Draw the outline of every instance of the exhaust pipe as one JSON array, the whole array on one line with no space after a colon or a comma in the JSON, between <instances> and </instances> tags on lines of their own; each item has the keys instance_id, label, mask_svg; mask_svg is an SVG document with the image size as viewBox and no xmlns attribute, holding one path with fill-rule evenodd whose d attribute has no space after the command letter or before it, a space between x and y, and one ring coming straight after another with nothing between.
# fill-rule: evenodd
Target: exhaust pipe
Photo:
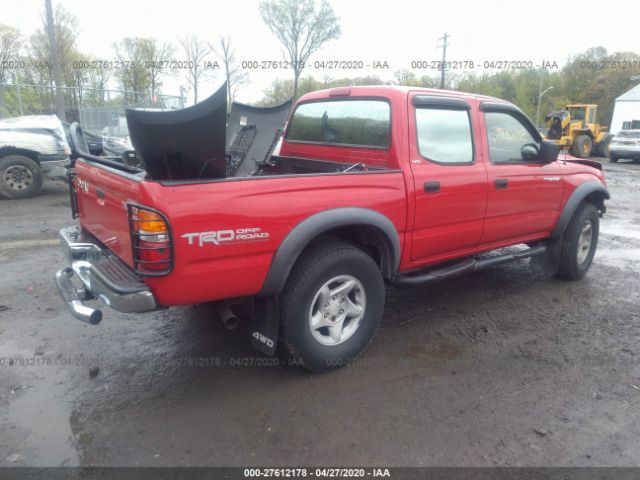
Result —
<instances>
[{"instance_id":1,"label":"exhaust pipe","mask_svg":"<svg viewBox=\"0 0 640 480\"><path fill-rule=\"evenodd\" d=\"M64 299L70 311L75 318L86 323L93 325L99 324L102 319L102 311L90 307L83 304L76 289L70 281L74 273L73 269L67 266L55 274L55 279L56 285L61 295Z\"/></svg>"},{"instance_id":2,"label":"exhaust pipe","mask_svg":"<svg viewBox=\"0 0 640 480\"><path fill-rule=\"evenodd\" d=\"M216 310L217 315L222 323L227 329L232 330L236 329L239 325L239 321L237 317L229 307L228 305L220 305Z\"/></svg>"}]
</instances>

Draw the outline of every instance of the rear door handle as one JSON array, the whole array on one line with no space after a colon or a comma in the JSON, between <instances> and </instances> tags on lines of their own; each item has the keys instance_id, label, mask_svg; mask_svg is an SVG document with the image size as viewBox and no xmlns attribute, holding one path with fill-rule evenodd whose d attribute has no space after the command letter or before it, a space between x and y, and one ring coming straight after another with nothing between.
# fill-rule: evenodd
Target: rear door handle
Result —
<instances>
[{"instance_id":1,"label":"rear door handle","mask_svg":"<svg viewBox=\"0 0 640 480\"><path fill-rule=\"evenodd\" d=\"M496 179L495 181L495 185L496 189L506 189L508 186L508 179Z\"/></svg>"},{"instance_id":2,"label":"rear door handle","mask_svg":"<svg viewBox=\"0 0 640 480\"><path fill-rule=\"evenodd\" d=\"M430 193L439 192L440 188L440 182L436 181L433 181L429 182L425 182L424 185L424 190L426 193Z\"/></svg>"}]
</instances>

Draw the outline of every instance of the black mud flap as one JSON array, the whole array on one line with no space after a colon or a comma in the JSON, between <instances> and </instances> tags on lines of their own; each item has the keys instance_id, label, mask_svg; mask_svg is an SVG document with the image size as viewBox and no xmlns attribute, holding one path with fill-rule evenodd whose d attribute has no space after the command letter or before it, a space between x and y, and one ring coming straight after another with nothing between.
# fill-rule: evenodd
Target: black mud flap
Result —
<instances>
[{"instance_id":1,"label":"black mud flap","mask_svg":"<svg viewBox=\"0 0 640 480\"><path fill-rule=\"evenodd\" d=\"M531 258L531 266L534 271L547 275L552 275L557 273L559 268L561 250L562 248L562 239L558 239L554 240L549 240L542 243L547 247L547 251L543 254Z\"/></svg>"},{"instance_id":2,"label":"black mud flap","mask_svg":"<svg viewBox=\"0 0 640 480\"><path fill-rule=\"evenodd\" d=\"M254 314L251 326L251 341L253 346L258 350L267 355L274 356L277 346L279 330L279 306L277 297L270 297L268 298L256 298L254 304Z\"/></svg>"}]
</instances>

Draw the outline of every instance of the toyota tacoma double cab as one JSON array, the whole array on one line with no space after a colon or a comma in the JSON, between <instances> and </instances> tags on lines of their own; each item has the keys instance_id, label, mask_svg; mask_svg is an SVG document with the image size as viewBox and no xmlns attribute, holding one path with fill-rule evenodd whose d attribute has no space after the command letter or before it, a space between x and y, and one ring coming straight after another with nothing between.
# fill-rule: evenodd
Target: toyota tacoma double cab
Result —
<instances>
[{"instance_id":1,"label":"toyota tacoma double cab","mask_svg":"<svg viewBox=\"0 0 640 480\"><path fill-rule=\"evenodd\" d=\"M168 112L127 111L127 119L136 160L115 163L83 152L71 174L73 212L80 224L61 229L61 242L69 264L54 275L58 289L75 317L91 324L99 324L103 314L85 301L96 298L119 312L135 313L173 306L214 302L225 308L245 300L253 302L254 313L250 331L251 342L264 354L273 355L280 345L308 370L323 371L358 357L372 340L382 319L386 285L420 285L526 258L548 272L573 281L583 277L591 265L598 241L599 221L609 196L599 162L559 156L557 145L543 140L531 120L517 107L500 99L451 91L389 86L358 86L316 91L300 98L271 153L258 161L252 172L244 177L225 177L225 139L226 99L224 85L216 94L194 107Z\"/></svg>"}]
</instances>

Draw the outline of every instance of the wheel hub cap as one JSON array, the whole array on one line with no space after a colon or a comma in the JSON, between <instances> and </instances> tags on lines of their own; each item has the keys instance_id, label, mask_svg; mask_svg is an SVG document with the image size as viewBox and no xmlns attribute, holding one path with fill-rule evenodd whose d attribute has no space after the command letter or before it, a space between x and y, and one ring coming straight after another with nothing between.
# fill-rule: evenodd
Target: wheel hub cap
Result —
<instances>
[{"instance_id":1,"label":"wheel hub cap","mask_svg":"<svg viewBox=\"0 0 640 480\"><path fill-rule=\"evenodd\" d=\"M4 180L7 185L11 188L17 190L22 190L28 188L31 184L33 180L33 176L30 170L25 167L18 165L13 165L6 169L4 173Z\"/></svg>"},{"instance_id":2,"label":"wheel hub cap","mask_svg":"<svg viewBox=\"0 0 640 480\"><path fill-rule=\"evenodd\" d=\"M591 222L587 221L582 228L578 242L577 255L577 261L579 265L585 262L589 254L591 247L593 236L593 230Z\"/></svg>"},{"instance_id":3,"label":"wheel hub cap","mask_svg":"<svg viewBox=\"0 0 640 480\"><path fill-rule=\"evenodd\" d=\"M325 346L334 346L342 343L352 336L358 328L365 312L366 298L364 287L358 279L349 275L339 275L326 282L318 291L314 297L309 312L309 328L314 339Z\"/></svg>"}]
</instances>

